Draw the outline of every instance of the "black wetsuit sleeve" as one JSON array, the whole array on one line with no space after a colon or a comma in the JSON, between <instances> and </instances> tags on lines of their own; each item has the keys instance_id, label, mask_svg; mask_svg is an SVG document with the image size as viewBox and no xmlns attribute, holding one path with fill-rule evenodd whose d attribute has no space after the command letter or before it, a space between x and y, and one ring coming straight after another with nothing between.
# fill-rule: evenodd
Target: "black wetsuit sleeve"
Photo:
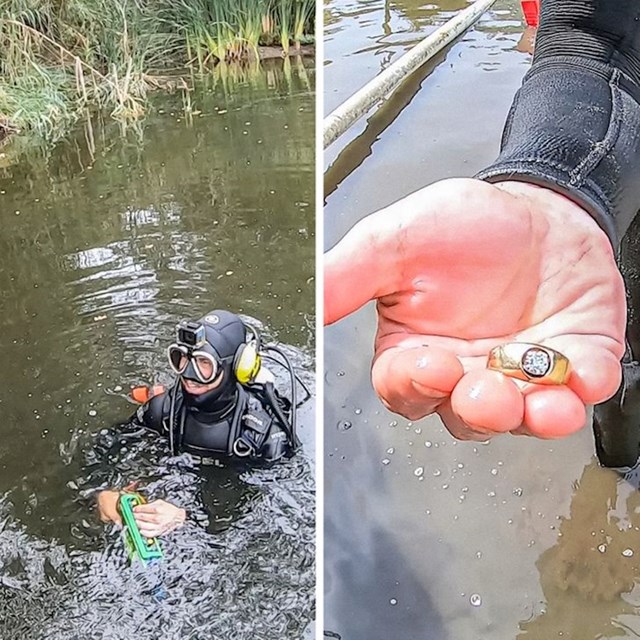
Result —
<instances>
[{"instance_id":1,"label":"black wetsuit sleeve","mask_svg":"<svg viewBox=\"0 0 640 640\"><path fill-rule=\"evenodd\" d=\"M533 62L511 107L503 134L500 154L497 161L476 176L488 181L519 180L547 187L569 197L590 213L617 247L640 207L640 0L543 0Z\"/></svg>"},{"instance_id":2,"label":"black wetsuit sleeve","mask_svg":"<svg viewBox=\"0 0 640 640\"><path fill-rule=\"evenodd\" d=\"M132 423L151 429L159 433L164 433L163 418L163 412L167 391L153 397L143 405L141 405L131 418Z\"/></svg>"}]
</instances>

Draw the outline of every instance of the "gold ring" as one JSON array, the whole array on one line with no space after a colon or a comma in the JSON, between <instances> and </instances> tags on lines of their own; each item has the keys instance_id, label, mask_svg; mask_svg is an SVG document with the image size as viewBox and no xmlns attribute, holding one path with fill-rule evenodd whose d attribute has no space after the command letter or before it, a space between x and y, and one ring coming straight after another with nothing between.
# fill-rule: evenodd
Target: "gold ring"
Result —
<instances>
[{"instance_id":1,"label":"gold ring","mask_svg":"<svg viewBox=\"0 0 640 640\"><path fill-rule=\"evenodd\" d=\"M530 383L548 385L559 385L564 384L568 381L571 369L570 363L566 356L555 350L545 346L533 343L518 343L514 342L500 345L490 351L487 363L488 369L502 372L505 375Z\"/></svg>"}]
</instances>

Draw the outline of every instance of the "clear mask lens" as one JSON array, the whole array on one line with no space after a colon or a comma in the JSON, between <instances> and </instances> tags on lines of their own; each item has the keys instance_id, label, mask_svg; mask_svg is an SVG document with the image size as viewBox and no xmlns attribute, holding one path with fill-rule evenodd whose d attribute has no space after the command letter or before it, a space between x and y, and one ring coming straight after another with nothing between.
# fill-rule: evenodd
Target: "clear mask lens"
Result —
<instances>
[{"instance_id":1,"label":"clear mask lens","mask_svg":"<svg viewBox=\"0 0 640 640\"><path fill-rule=\"evenodd\" d=\"M220 365L214 356L206 352L198 350L191 351L183 345L173 344L168 349L168 357L170 365L173 371L190 379L194 379L200 383L207 384L216 379L220 369Z\"/></svg>"}]
</instances>

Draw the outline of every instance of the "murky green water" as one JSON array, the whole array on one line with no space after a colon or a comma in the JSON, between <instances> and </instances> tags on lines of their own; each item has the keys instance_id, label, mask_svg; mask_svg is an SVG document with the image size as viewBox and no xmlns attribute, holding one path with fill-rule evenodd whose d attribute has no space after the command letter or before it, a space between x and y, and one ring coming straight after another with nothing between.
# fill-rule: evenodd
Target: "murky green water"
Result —
<instances>
[{"instance_id":1,"label":"murky green water","mask_svg":"<svg viewBox=\"0 0 640 640\"><path fill-rule=\"evenodd\" d=\"M230 308L261 321L266 338L286 345L302 377L313 387L314 311L314 73L309 60L304 66L270 66L260 74L196 86L191 96L192 118L185 118L182 96L158 97L141 131L122 135L117 124L95 122L49 152L34 150L15 159L8 149L0 175L0 286L2 306L0 343L5 363L0 372L0 411L3 437L0 443L0 637L13 639L114 638L230 638L300 638L314 616L314 402L306 402L299 415L303 453L269 470L197 469L186 456L170 457L164 442L143 434L118 438L111 426L128 418L134 408L122 397L132 384L170 381L163 349L180 317L197 317L214 307ZM186 503L200 519L165 538L166 561L152 573L129 568L117 530L98 524L91 495L99 480L140 479L151 490Z\"/></svg>"},{"instance_id":2,"label":"murky green water","mask_svg":"<svg viewBox=\"0 0 640 640\"><path fill-rule=\"evenodd\" d=\"M590 428L560 443L505 436L485 445L455 442L435 418L411 423L387 412L372 392L368 366L373 350L375 315L371 305L325 331L325 625L329 637L356 640L375 638L469 639L640 638L640 592L636 584L640 554L637 477L624 479L596 465ZM326 152L325 246L331 247L357 219L445 176L471 176L495 158L506 113L531 59L517 48L524 28L517 1L499 0L480 22L431 64L411 79L378 111L361 120ZM400 55L409 46L464 3L377 2L361 0L330 0L325 7L330 18L326 41L326 113Z\"/></svg>"}]
</instances>

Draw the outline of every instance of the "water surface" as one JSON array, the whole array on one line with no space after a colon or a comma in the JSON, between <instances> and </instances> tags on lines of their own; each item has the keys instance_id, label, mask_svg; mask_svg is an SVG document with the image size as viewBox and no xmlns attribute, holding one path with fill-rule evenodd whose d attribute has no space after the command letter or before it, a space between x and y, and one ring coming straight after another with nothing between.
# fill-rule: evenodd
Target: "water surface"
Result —
<instances>
[{"instance_id":1,"label":"water surface","mask_svg":"<svg viewBox=\"0 0 640 640\"><path fill-rule=\"evenodd\" d=\"M299 410L299 434L304 444L301 454L270 469L198 468L188 456L170 456L164 441L149 434L121 432L113 425L126 420L134 408L124 397L133 384L171 381L164 353L179 318L198 317L215 307L235 310L260 327L266 340L284 344L300 375L313 390L314 304L314 74L310 64L270 65L257 74L236 71L196 84L188 99L180 95L155 97L152 112L140 128L122 132L116 123L95 119L55 147L7 155L0 173L0 282L2 309L0 342L6 362L0 373L0 408L4 433L0 446L0 637L33 640L79 638L229 638L299 638L308 633L314 614L314 399ZM98 487L139 479L151 496L165 496L189 508L191 522L163 540L166 560L148 572L128 565L117 528L98 524L92 499Z\"/></svg>"}]
</instances>

